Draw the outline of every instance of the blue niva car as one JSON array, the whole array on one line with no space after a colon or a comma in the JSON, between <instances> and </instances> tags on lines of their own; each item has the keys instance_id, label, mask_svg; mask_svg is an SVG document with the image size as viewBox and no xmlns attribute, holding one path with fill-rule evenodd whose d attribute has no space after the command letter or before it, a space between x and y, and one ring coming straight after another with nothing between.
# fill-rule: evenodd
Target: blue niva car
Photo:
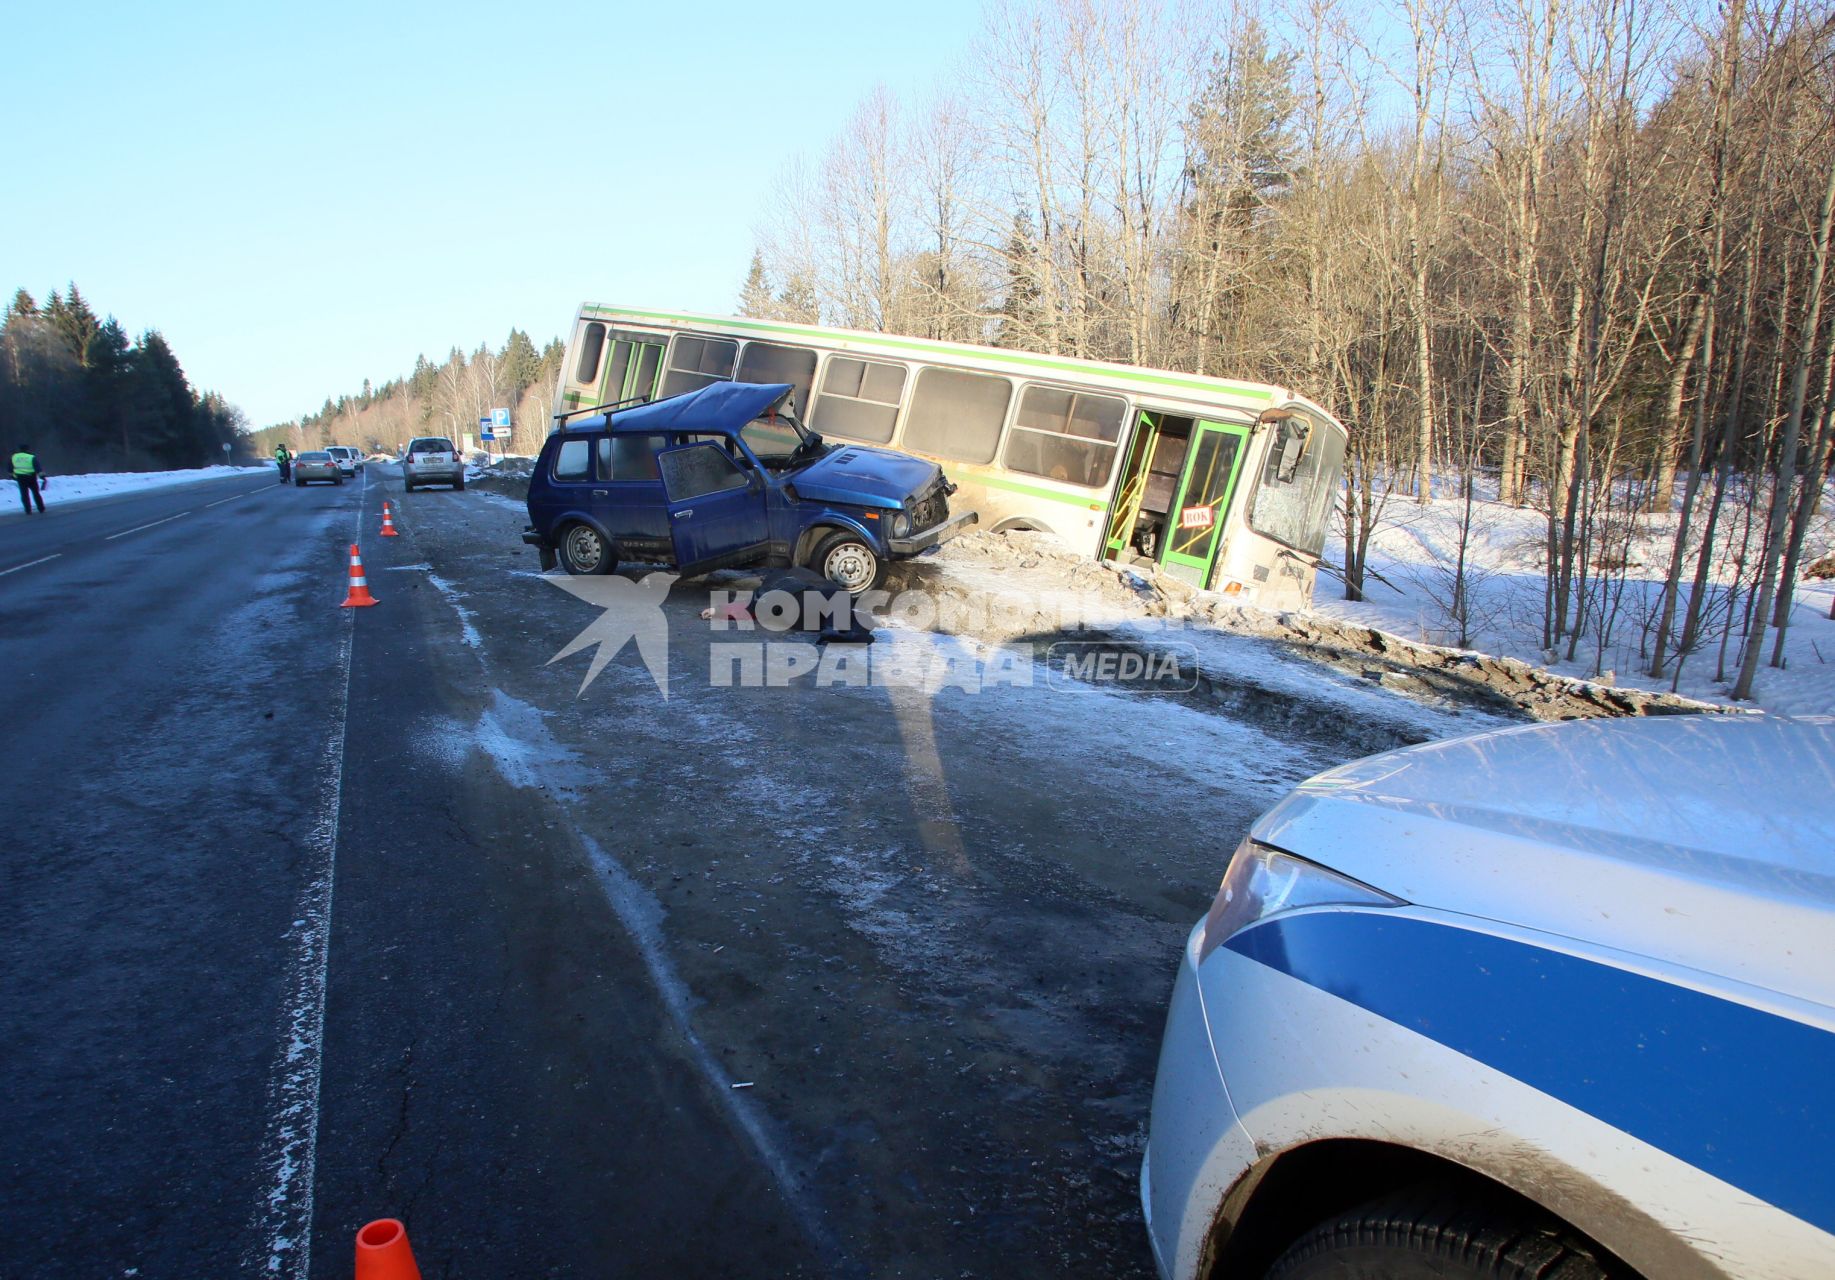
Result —
<instances>
[{"instance_id":1,"label":"blue niva car","mask_svg":"<svg viewBox=\"0 0 1835 1280\"><path fill-rule=\"evenodd\" d=\"M558 564L570 574L608 574L622 562L670 565L686 577L725 568L805 566L858 594L878 585L889 561L918 556L977 520L974 511L950 516L947 497L955 490L936 464L887 449L826 443L790 412L791 385L720 382L669 399L580 417L548 437L531 477L527 501L530 523L523 540L538 547L544 570Z\"/></svg>"}]
</instances>

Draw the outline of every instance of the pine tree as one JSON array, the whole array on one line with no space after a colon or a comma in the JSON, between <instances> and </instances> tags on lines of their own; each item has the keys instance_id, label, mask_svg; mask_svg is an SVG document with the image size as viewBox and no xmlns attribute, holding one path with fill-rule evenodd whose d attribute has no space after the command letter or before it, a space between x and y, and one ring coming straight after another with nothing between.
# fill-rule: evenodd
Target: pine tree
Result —
<instances>
[{"instance_id":1,"label":"pine tree","mask_svg":"<svg viewBox=\"0 0 1835 1280\"><path fill-rule=\"evenodd\" d=\"M786 279L778 294L775 312L778 318L798 323L813 324L820 323L820 310L815 283L805 272L795 272Z\"/></svg>"},{"instance_id":2,"label":"pine tree","mask_svg":"<svg viewBox=\"0 0 1835 1280\"><path fill-rule=\"evenodd\" d=\"M541 361L532 341L526 332L513 327L501 355L503 377L511 399L519 398L523 391L538 379Z\"/></svg>"},{"instance_id":3,"label":"pine tree","mask_svg":"<svg viewBox=\"0 0 1835 1280\"><path fill-rule=\"evenodd\" d=\"M1009 348L1031 348L1037 345L1042 319L1039 251L1029 215L1022 211L1014 216L1004 254L1007 280L997 315L994 345Z\"/></svg>"},{"instance_id":4,"label":"pine tree","mask_svg":"<svg viewBox=\"0 0 1835 1280\"><path fill-rule=\"evenodd\" d=\"M71 443L100 449L120 448L120 465L126 468L133 466L132 428L133 422L133 355L127 333L111 316L88 342L83 359L83 378L87 412L73 425L77 439Z\"/></svg>"},{"instance_id":5,"label":"pine tree","mask_svg":"<svg viewBox=\"0 0 1835 1280\"><path fill-rule=\"evenodd\" d=\"M60 297L54 290L47 303L45 315L53 330L62 340L66 347L79 362L83 360L90 340L102 326L100 321L81 294L77 286L71 282L66 296Z\"/></svg>"},{"instance_id":6,"label":"pine tree","mask_svg":"<svg viewBox=\"0 0 1835 1280\"><path fill-rule=\"evenodd\" d=\"M771 318L774 311L774 303L766 273L761 251L755 248L741 293L738 315L757 318Z\"/></svg>"}]
</instances>

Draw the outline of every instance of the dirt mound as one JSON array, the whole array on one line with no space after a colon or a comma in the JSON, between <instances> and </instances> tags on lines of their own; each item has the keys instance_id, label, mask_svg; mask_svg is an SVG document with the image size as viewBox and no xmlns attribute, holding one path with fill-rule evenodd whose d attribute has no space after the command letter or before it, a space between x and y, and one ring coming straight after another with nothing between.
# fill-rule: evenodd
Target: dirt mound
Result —
<instances>
[{"instance_id":1,"label":"dirt mound","mask_svg":"<svg viewBox=\"0 0 1835 1280\"><path fill-rule=\"evenodd\" d=\"M934 629L969 634L995 642L1064 630L1068 620L1062 597L1075 597L1076 624L1087 630L1140 619L1162 619L1275 642L1297 655L1401 693L1542 720L1700 713L1720 709L1672 694L1625 688L1560 675L1521 661L1415 642L1369 627L1300 612L1269 612L1242 606L1168 576L1092 561L1037 533L973 531L948 544L937 562L911 565L903 581L938 596ZM1190 637L1174 627L1160 632L1169 643ZM1229 672L1204 672L1206 679L1227 680ZM991 605L984 598L990 593L1011 598ZM1132 641L1151 647L1152 636Z\"/></svg>"}]
</instances>

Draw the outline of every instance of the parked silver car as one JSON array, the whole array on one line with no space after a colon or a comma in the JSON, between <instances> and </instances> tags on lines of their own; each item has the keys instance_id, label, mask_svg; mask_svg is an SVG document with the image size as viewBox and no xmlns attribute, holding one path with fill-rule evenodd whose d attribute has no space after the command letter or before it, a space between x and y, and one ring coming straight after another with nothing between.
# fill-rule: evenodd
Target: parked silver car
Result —
<instances>
[{"instance_id":1,"label":"parked silver car","mask_svg":"<svg viewBox=\"0 0 1835 1280\"><path fill-rule=\"evenodd\" d=\"M423 484L449 484L458 491L465 488L464 461L448 438L440 437L429 437L412 440L404 456L402 466L406 491L411 491Z\"/></svg>"},{"instance_id":2,"label":"parked silver car","mask_svg":"<svg viewBox=\"0 0 1835 1280\"><path fill-rule=\"evenodd\" d=\"M328 450L300 452L293 460L291 466L293 481L296 486L303 487L311 481L325 481L342 485L343 473L338 462Z\"/></svg>"}]
</instances>

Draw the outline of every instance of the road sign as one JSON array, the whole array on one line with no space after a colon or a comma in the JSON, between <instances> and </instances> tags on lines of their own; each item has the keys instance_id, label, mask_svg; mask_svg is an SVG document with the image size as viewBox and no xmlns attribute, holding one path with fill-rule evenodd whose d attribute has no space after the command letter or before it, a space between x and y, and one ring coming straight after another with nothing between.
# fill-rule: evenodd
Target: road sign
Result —
<instances>
[{"instance_id":1,"label":"road sign","mask_svg":"<svg viewBox=\"0 0 1835 1280\"><path fill-rule=\"evenodd\" d=\"M494 439L493 430L493 419L489 417L479 417L481 439L489 441Z\"/></svg>"},{"instance_id":2,"label":"road sign","mask_svg":"<svg viewBox=\"0 0 1835 1280\"><path fill-rule=\"evenodd\" d=\"M493 410L492 419L494 428L507 432L511 426L511 414L508 408L499 407Z\"/></svg>"}]
</instances>

